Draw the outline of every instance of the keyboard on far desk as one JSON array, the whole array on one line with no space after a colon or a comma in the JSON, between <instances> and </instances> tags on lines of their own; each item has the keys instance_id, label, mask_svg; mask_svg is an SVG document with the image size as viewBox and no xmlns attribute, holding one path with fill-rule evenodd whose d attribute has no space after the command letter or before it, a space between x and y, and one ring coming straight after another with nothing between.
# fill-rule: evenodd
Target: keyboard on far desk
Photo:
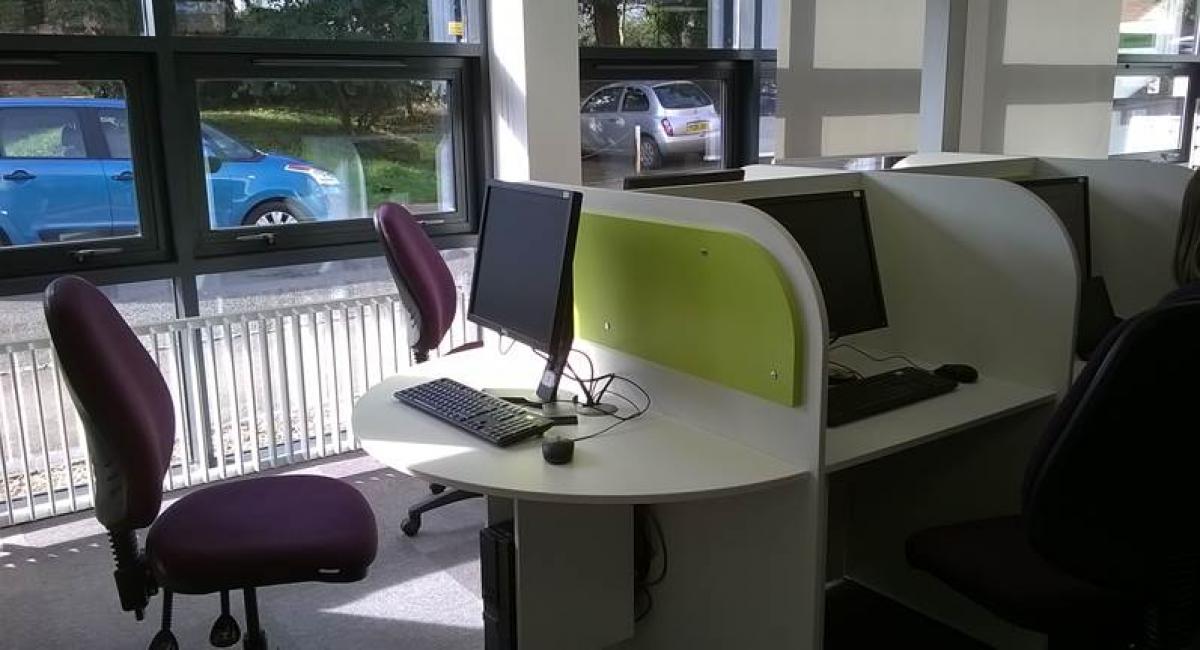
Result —
<instances>
[{"instance_id":1,"label":"keyboard on far desk","mask_svg":"<svg viewBox=\"0 0 1200 650\"><path fill-rule=\"evenodd\" d=\"M951 392L957 387L957 382L914 367L905 367L900 369L830 386L828 391L827 408L827 426L834 427Z\"/></svg>"},{"instance_id":2,"label":"keyboard on far desk","mask_svg":"<svg viewBox=\"0 0 1200 650\"><path fill-rule=\"evenodd\" d=\"M491 395L476 390L449 379L439 379L394 392L394 397L399 401L424 412L477 437L502 447L539 435L553 426L553 421Z\"/></svg>"}]
</instances>

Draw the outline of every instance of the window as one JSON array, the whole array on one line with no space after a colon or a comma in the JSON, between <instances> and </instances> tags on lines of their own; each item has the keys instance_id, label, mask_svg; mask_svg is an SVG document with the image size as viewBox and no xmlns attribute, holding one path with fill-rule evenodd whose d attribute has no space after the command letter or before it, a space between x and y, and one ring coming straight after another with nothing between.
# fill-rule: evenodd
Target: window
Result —
<instances>
[{"instance_id":1,"label":"window","mask_svg":"<svg viewBox=\"0 0 1200 650\"><path fill-rule=\"evenodd\" d=\"M650 110L650 100L644 91L638 88L634 87L632 88L627 88L622 105L622 112L644 112Z\"/></svg>"},{"instance_id":2,"label":"window","mask_svg":"<svg viewBox=\"0 0 1200 650\"><path fill-rule=\"evenodd\" d=\"M165 322L176 317L173 286L169 279L108 285L100 285L100 289L114 304L121 315L133 326L146 325ZM44 317L42 293L29 294L0 297L0 344L48 338L49 334Z\"/></svg>"},{"instance_id":3,"label":"window","mask_svg":"<svg viewBox=\"0 0 1200 650\"><path fill-rule=\"evenodd\" d=\"M1164 158L1181 159L1182 154L1186 106L1190 83L1189 77L1167 74L1149 74L1145 75L1120 75L1115 78L1114 99L1110 140L1110 155L1160 153Z\"/></svg>"},{"instance_id":4,"label":"window","mask_svg":"<svg viewBox=\"0 0 1200 650\"><path fill-rule=\"evenodd\" d=\"M210 224L212 229L368 218L373 208L385 201L401 202L420 214L449 214L456 210L454 148L450 118L451 89L449 80L348 79L344 80L273 79L269 80L201 80L197 85L203 142L206 158Z\"/></svg>"},{"instance_id":5,"label":"window","mask_svg":"<svg viewBox=\"0 0 1200 650\"><path fill-rule=\"evenodd\" d=\"M135 138L129 127L126 80L91 80L31 78L0 81L0 241L7 259L31 260L38 249L52 255L51 245L68 245L71 249L53 253L60 262L76 268L94 256L156 249L159 243L143 236L154 231L143 227L143 198L139 194L132 155ZM119 240L102 246L87 244L91 240ZM119 57L112 67L121 68ZM26 252L14 258L18 248Z\"/></svg>"},{"instance_id":6,"label":"window","mask_svg":"<svg viewBox=\"0 0 1200 650\"><path fill-rule=\"evenodd\" d=\"M673 172L722 167L725 154L722 126L723 119L725 84L723 80L699 80L619 81L583 81L580 86L585 92L593 91L584 102L581 111L581 135L584 184L620 187L625 177L640 173ZM622 112L615 111L623 92Z\"/></svg>"},{"instance_id":7,"label":"window","mask_svg":"<svg viewBox=\"0 0 1200 650\"><path fill-rule=\"evenodd\" d=\"M603 88L595 93L589 98L585 102L581 112L586 113L596 113L615 112L619 100L625 89L619 85Z\"/></svg>"},{"instance_id":8,"label":"window","mask_svg":"<svg viewBox=\"0 0 1200 650\"><path fill-rule=\"evenodd\" d=\"M584 47L667 49L746 49L775 48L775 30L778 25L777 0L579 0L579 45Z\"/></svg>"},{"instance_id":9,"label":"window","mask_svg":"<svg viewBox=\"0 0 1200 650\"><path fill-rule=\"evenodd\" d=\"M1120 40L1119 53L1124 54L1155 54L1180 55L1197 53L1196 44L1197 35L1196 0L1123 0L1120 30Z\"/></svg>"},{"instance_id":10,"label":"window","mask_svg":"<svg viewBox=\"0 0 1200 650\"><path fill-rule=\"evenodd\" d=\"M143 1L138 0L4 0L0 4L0 33L52 35L140 35L144 32Z\"/></svg>"},{"instance_id":11,"label":"window","mask_svg":"<svg viewBox=\"0 0 1200 650\"><path fill-rule=\"evenodd\" d=\"M31 105L12 104L0 109L0 151L5 159L81 159L89 157L84 140L80 116L75 108L62 108L48 107L45 103L34 100Z\"/></svg>"},{"instance_id":12,"label":"window","mask_svg":"<svg viewBox=\"0 0 1200 650\"><path fill-rule=\"evenodd\" d=\"M295 0L267 2L257 0L232 2L224 0L174 0L176 32L183 35L300 39L425 42L478 42L482 17L478 0L361 0L354 2L339 0Z\"/></svg>"},{"instance_id":13,"label":"window","mask_svg":"<svg viewBox=\"0 0 1200 650\"><path fill-rule=\"evenodd\" d=\"M775 68L763 70L759 80L759 127L758 132L759 144L758 157L761 164L773 164L775 156L776 139L777 131L776 108L778 93Z\"/></svg>"},{"instance_id":14,"label":"window","mask_svg":"<svg viewBox=\"0 0 1200 650\"><path fill-rule=\"evenodd\" d=\"M104 143L108 159L131 159L130 129L127 111L116 109L99 109L97 113L100 130L104 139Z\"/></svg>"}]
</instances>

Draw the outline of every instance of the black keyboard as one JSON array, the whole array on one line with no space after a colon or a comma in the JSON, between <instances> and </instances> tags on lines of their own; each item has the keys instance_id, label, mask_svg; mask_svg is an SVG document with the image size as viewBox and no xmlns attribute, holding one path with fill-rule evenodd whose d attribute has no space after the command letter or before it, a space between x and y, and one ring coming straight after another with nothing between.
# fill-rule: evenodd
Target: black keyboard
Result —
<instances>
[{"instance_id":1,"label":"black keyboard","mask_svg":"<svg viewBox=\"0 0 1200 650\"><path fill-rule=\"evenodd\" d=\"M476 390L449 379L439 379L394 392L394 397L401 402L424 412L480 438L502 447L539 435L554 425L553 421L496 397Z\"/></svg>"},{"instance_id":2,"label":"black keyboard","mask_svg":"<svg viewBox=\"0 0 1200 650\"><path fill-rule=\"evenodd\" d=\"M905 367L900 369L879 374L853 381L830 386L828 391L827 408L827 425L834 427L954 391L957 386L957 382L915 367Z\"/></svg>"}]
</instances>

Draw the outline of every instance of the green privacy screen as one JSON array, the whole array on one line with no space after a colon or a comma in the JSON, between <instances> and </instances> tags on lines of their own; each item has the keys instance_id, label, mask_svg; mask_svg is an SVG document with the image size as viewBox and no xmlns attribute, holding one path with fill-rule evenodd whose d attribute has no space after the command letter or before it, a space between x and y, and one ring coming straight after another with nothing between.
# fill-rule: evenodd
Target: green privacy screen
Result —
<instances>
[{"instance_id":1,"label":"green privacy screen","mask_svg":"<svg viewBox=\"0 0 1200 650\"><path fill-rule=\"evenodd\" d=\"M609 347L696 376L788 406L799 403L801 330L789 283L771 255L751 239L734 233L584 213L581 218L574 264L576 335Z\"/></svg>"}]
</instances>

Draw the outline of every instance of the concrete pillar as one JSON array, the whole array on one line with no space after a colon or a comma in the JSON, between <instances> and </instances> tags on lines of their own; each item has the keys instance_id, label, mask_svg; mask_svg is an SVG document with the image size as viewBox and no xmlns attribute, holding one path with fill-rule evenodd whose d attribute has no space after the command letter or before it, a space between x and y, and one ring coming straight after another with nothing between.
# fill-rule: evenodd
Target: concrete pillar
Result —
<instances>
[{"instance_id":1,"label":"concrete pillar","mask_svg":"<svg viewBox=\"0 0 1200 650\"><path fill-rule=\"evenodd\" d=\"M578 3L559 0L489 0L489 48L496 177L508 181L538 180L576 184L581 182L579 106Z\"/></svg>"}]
</instances>

